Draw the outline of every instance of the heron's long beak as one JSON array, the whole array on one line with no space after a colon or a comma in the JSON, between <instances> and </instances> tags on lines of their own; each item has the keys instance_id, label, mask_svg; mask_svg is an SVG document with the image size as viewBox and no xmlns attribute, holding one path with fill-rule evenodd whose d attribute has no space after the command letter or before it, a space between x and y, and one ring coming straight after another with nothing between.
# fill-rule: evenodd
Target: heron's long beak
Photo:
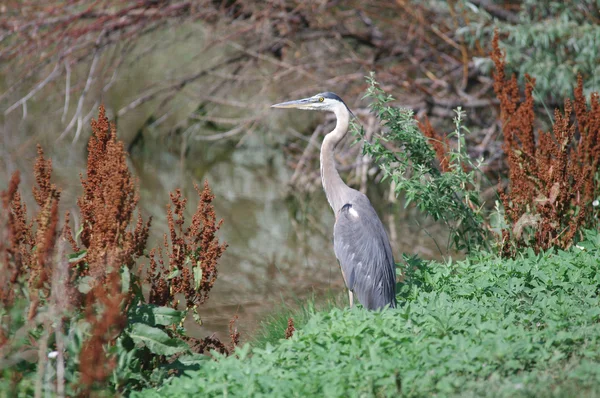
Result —
<instances>
[{"instance_id":1,"label":"heron's long beak","mask_svg":"<svg viewBox=\"0 0 600 398\"><path fill-rule=\"evenodd\" d=\"M270 106L273 108L295 108L302 109L311 104L315 102L313 98L304 98L304 99L289 101L272 105Z\"/></svg>"}]
</instances>

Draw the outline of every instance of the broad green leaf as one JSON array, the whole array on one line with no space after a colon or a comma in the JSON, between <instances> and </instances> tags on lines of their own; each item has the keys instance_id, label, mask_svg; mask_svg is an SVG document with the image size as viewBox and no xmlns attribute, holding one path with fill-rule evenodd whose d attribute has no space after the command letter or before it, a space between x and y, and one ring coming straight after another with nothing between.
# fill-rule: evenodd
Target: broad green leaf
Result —
<instances>
[{"instance_id":1,"label":"broad green leaf","mask_svg":"<svg viewBox=\"0 0 600 398\"><path fill-rule=\"evenodd\" d=\"M161 306L157 306L150 304L141 304L133 309L130 318L130 323L143 323L152 326L160 325L164 326L177 325L185 318L186 314L184 311L179 311L170 307Z\"/></svg>"},{"instance_id":2,"label":"broad green leaf","mask_svg":"<svg viewBox=\"0 0 600 398\"><path fill-rule=\"evenodd\" d=\"M161 325L174 325L180 323L185 317L186 313L183 311L179 311L169 307L160 306L162 307L153 307L152 311L154 315L156 324Z\"/></svg>"},{"instance_id":3,"label":"broad green leaf","mask_svg":"<svg viewBox=\"0 0 600 398\"><path fill-rule=\"evenodd\" d=\"M180 275L180 270L178 269L176 269L172 271L167 277L168 280L172 279Z\"/></svg>"},{"instance_id":4,"label":"broad green leaf","mask_svg":"<svg viewBox=\"0 0 600 398\"><path fill-rule=\"evenodd\" d=\"M164 355L168 356L183 352L189 351L189 346L182 340L170 338L166 332L158 328L141 323L136 323L131 326L129 335L136 344L142 344L148 348L153 353L159 355Z\"/></svg>"},{"instance_id":5,"label":"broad green leaf","mask_svg":"<svg viewBox=\"0 0 600 398\"><path fill-rule=\"evenodd\" d=\"M84 276L79 280L78 287L79 292L86 294L92 289L95 279L89 276Z\"/></svg>"}]
</instances>

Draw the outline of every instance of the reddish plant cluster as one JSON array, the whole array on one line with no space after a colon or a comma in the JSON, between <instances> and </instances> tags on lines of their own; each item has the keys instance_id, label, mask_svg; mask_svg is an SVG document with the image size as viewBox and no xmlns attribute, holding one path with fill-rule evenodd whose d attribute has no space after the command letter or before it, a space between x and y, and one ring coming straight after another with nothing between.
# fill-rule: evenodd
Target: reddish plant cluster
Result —
<instances>
[{"instance_id":1,"label":"reddish plant cluster","mask_svg":"<svg viewBox=\"0 0 600 398\"><path fill-rule=\"evenodd\" d=\"M0 239L0 248L3 254L2 263L4 268L0 274L0 279L1 297L3 305L7 307L11 306L14 301L14 293L13 286L25 271L25 265L31 253L30 249L33 240L31 234L30 228L26 216L26 207L22 202L18 187L20 180L19 172L15 172L12 176L7 190L2 193L2 211L0 214L0 220L5 228L2 229L2 239ZM0 346L2 342L2 334L3 328L0 328Z\"/></svg>"},{"instance_id":2,"label":"reddish plant cluster","mask_svg":"<svg viewBox=\"0 0 600 398\"><path fill-rule=\"evenodd\" d=\"M0 248L2 255L2 261L0 269L0 298L3 308L11 308L16 296L15 286L26 271L27 260L30 256L30 250L23 250L26 248L30 249L32 240L30 229L32 227L27 223L25 206L21 201L20 193L18 191L18 186L20 182L20 174L16 171L12 176L7 190L1 193L2 207L0 214L0 221L3 228L0 231ZM8 327L10 320L6 315L0 327L0 347L3 347L8 340Z\"/></svg>"},{"instance_id":3,"label":"reddish plant cluster","mask_svg":"<svg viewBox=\"0 0 600 398\"><path fill-rule=\"evenodd\" d=\"M81 242L87 251L85 260L89 268L84 271L99 281L110 272L109 267L125 265L130 269L135 263L135 259L142 255L147 241L150 222L144 223L139 215L134 231L128 230L139 199L134 182L126 162L126 152L122 142L117 140L115 126L108 121L103 107L101 105L98 119L91 122L93 134L88 144L87 176L81 178L84 193L78 200L82 221Z\"/></svg>"},{"instance_id":4,"label":"reddish plant cluster","mask_svg":"<svg viewBox=\"0 0 600 398\"><path fill-rule=\"evenodd\" d=\"M14 173L9 184L8 190L2 193L2 206L4 210L2 220L6 237L1 247L4 253L4 268L0 274L0 283L2 303L6 306L12 305L14 298L14 286L21 276L27 275L28 289L30 293L31 303L28 313L28 319L31 320L36 314L40 299L49 295L49 280L52 274L52 267L49 263L56 243L58 216L58 206L60 191L50 181L52 166L51 161L44 159L43 150L38 145L38 156L35 163L34 172L37 186L33 188L33 195L39 207L38 212L32 222L28 220L26 207L21 198L18 188L20 177L18 172ZM0 341L2 334L0 330Z\"/></svg>"},{"instance_id":5,"label":"reddish plant cluster","mask_svg":"<svg viewBox=\"0 0 600 398\"><path fill-rule=\"evenodd\" d=\"M510 80L506 80L504 55L500 49L496 32L493 42L492 58L496 68L494 75L494 89L500 102L504 139L504 150L508 166L509 191L500 193L507 220L512 226L511 231L503 231L503 253L510 256L518 246L533 244L538 251L555 246L565 248L570 246L576 234L589 218L593 195L597 190L595 176L598 171L600 152L600 103L598 94L592 94L590 110L583 94L583 84L580 76L575 91L575 124L572 120L573 103L565 99L564 114L555 110L555 121L552 133L539 131L537 141L534 131L534 103L532 95L536 80L526 75L525 99L521 100L518 84L514 74ZM532 237L524 231L529 227L534 227Z\"/></svg>"},{"instance_id":6,"label":"reddish plant cluster","mask_svg":"<svg viewBox=\"0 0 600 398\"><path fill-rule=\"evenodd\" d=\"M132 269L137 258L141 256L146 245L151 221L144 223L140 215L132 232L130 228L133 218L133 214L139 200L133 178L126 163L126 153L123 143L117 139L115 126L107 119L104 108L100 106L98 120L92 120L91 125L93 134L88 144L87 176L80 176L83 192L78 202L81 218L80 245L74 240L67 219L64 234L76 252L85 251L85 255L73 263L72 280L86 275L90 291L81 298L76 289L71 289L74 302L83 299L81 303L93 335L84 344L80 353L80 367L83 388L89 390L94 384L104 381L110 374L116 364L115 359L106 355L104 346L113 344L126 323L124 311L128 304L129 296L121 294L121 283L120 270L122 266Z\"/></svg>"},{"instance_id":7,"label":"reddish plant cluster","mask_svg":"<svg viewBox=\"0 0 600 398\"><path fill-rule=\"evenodd\" d=\"M41 295L48 297L50 293L50 287L48 283L51 277L52 271L52 267L49 262L53 253L55 246L57 233L58 215L58 205L60 192L55 185L50 182L52 170L52 161L44 159L44 152L38 144L38 155L34 167L34 173L37 185L33 190L33 195L40 209L36 219L37 228L35 235L35 254L29 265L29 292L33 293L30 310L28 318L32 319L35 313Z\"/></svg>"},{"instance_id":8,"label":"reddish plant cluster","mask_svg":"<svg viewBox=\"0 0 600 398\"><path fill-rule=\"evenodd\" d=\"M111 375L116 365L116 358L107 352L107 346L113 345L127 324L127 309L136 291L141 292L140 275L132 276L128 292L122 285L122 272L137 273L136 260L145 252L150 224L139 217L133 226L133 215L139 201L134 180L127 166L126 152L122 143L117 139L115 126L109 122L101 106L98 119L91 122L93 133L88 145L88 159L85 177L80 175L83 193L78 201L81 223L80 233L74 238L70 224L70 214L66 212L60 233L58 212L59 190L51 182L52 162L44 158L43 150L39 147L34 169L36 185L32 193L39 211L30 220L18 189L20 178L18 172L13 175L7 190L1 193L0 234L0 304L6 309L14 305L17 295L24 289L28 290L30 303L28 318L31 328L45 329L42 342L30 342L41 351L40 357L45 361L50 336L54 334L58 351L63 355L65 329L67 316L74 316L73 310L83 315L89 326L89 337L83 342L79 357L80 380L74 390L85 396ZM175 294L184 293L188 310L204 303L217 277L217 262L226 248L215 236L222 222L217 222L212 202L215 198L206 182L202 191L196 187L200 200L189 227L183 230L185 202L179 190L171 195L172 206L167 211L171 241L170 247L165 234L165 249L169 255L168 276L161 257L158 271L153 253L150 276L146 279L151 287L150 303L177 306ZM228 353L239 343L239 334L234 326L235 318L230 326L232 343L230 350L214 338L193 342L212 348ZM0 350L10 342L11 318L6 314L0 327ZM66 261L64 247L68 241L74 252L72 260ZM40 319L35 319L43 305L45 311Z\"/></svg>"},{"instance_id":9,"label":"reddish plant cluster","mask_svg":"<svg viewBox=\"0 0 600 398\"><path fill-rule=\"evenodd\" d=\"M446 172L450 171L449 161L448 156L450 149L450 144L447 136L443 136L437 133L433 128L428 118L425 118L424 121L418 121L418 126L421 131L423 135L427 137L430 144L433 148L440 165L441 172Z\"/></svg>"},{"instance_id":10,"label":"reddish plant cluster","mask_svg":"<svg viewBox=\"0 0 600 398\"><path fill-rule=\"evenodd\" d=\"M115 364L106 355L104 345L113 343L125 324L123 306L126 297L121 294L120 265L132 267L136 256L141 255L148 235L149 223L143 224L140 218L133 233L128 229L137 200L134 184L127 168L123 144L117 141L114 126L110 126L101 107L99 119L92 123L94 134L88 147L89 155L86 180L82 177L84 193L78 202L82 219L81 246L85 251L85 256L71 264L71 268L64 280L53 282L52 289L58 289L69 298L69 304L77 306L86 314L92 335L84 344L80 354L81 388L85 390L90 388L94 382L102 382L110 373ZM53 269L65 259L56 259L59 215L58 210L60 191L51 181L52 161L44 158L43 149L38 146L38 155L34 166L35 186L32 193L39 210L29 222L26 208L18 191L19 173L14 173L7 191L2 194L2 205L8 217L2 219L8 244L2 248L4 252L1 276L2 303L5 309L12 305L22 277L26 278L30 301L27 319L31 321L36 315L41 304L46 303L51 295L51 284ZM74 251L80 251L80 247L72 236L69 220L70 216L66 213L61 236L70 243ZM90 276L87 282L91 291L83 295L77 288L81 276ZM8 342L7 329L0 328L0 343ZM58 314L62 309L52 309Z\"/></svg>"},{"instance_id":11,"label":"reddish plant cluster","mask_svg":"<svg viewBox=\"0 0 600 398\"><path fill-rule=\"evenodd\" d=\"M184 228L187 199L182 198L181 191L177 190L170 194L171 204L167 205L167 217L170 235L165 234L163 248L151 249L150 256L151 260L146 279L151 288L149 302L158 305L169 305L176 309L178 304L177 295L183 294L186 301L186 308L195 310L197 306L204 303L216 280L217 274L217 263L228 244L220 244L215 234L222 224L222 220L217 222L213 204L214 197L206 181L202 192L197 185L195 188L200 198L196 211L188 228ZM168 254L168 263L164 260L163 253Z\"/></svg>"},{"instance_id":12,"label":"reddish plant cluster","mask_svg":"<svg viewBox=\"0 0 600 398\"><path fill-rule=\"evenodd\" d=\"M116 357L107 357L105 346L114 342L126 325L127 321L126 313L121 309L128 296L121 292L121 280L118 272L112 272L105 280L105 284L98 284L87 294L85 312L86 319L90 325L91 337L84 342L79 356L81 376L81 381L83 388L82 396L87 396L94 384L106 380L116 365Z\"/></svg>"},{"instance_id":13,"label":"reddish plant cluster","mask_svg":"<svg viewBox=\"0 0 600 398\"><path fill-rule=\"evenodd\" d=\"M207 354L211 351L215 351L221 354L228 355L232 354L235 349L239 344L241 335L238 330L236 324L239 315L234 315L229 323L230 342L229 346L226 345L213 334L202 339L198 339L191 337L185 337L185 339L188 343L193 351L200 354Z\"/></svg>"},{"instance_id":14,"label":"reddish plant cluster","mask_svg":"<svg viewBox=\"0 0 600 398\"><path fill-rule=\"evenodd\" d=\"M288 339L292 337L295 331L294 323L293 318L290 317L288 320L288 324L286 329L285 332L285 338Z\"/></svg>"},{"instance_id":15,"label":"reddish plant cluster","mask_svg":"<svg viewBox=\"0 0 600 398\"><path fill-rule=\"evenodd\" d=\"M185 337L186 342L188 343L193 351L197 353L207 353L211 351L215 351L221 354L228 355L229 351L226 345L214 335L205 337L204 339L198 339L191 337Z\"/></svg>"},{"instance_id":16,"label":"reddish plant cluster","mask_svg":"<svg viewBox=\"0 0 600 398\"><path fill-rule=\"evenodd\" d=\"M583 78L578 74L578 83L574 93L574 107L580 134L580 139L576 150L578 159L583 166L584 181L583 194L583 201L586 202L592 201L598 190L597 182L593 177L600 167L600 94L596 92L591 94L590 99L590 108L588 109L583 91Z\"/></svg>"}]
</instances>

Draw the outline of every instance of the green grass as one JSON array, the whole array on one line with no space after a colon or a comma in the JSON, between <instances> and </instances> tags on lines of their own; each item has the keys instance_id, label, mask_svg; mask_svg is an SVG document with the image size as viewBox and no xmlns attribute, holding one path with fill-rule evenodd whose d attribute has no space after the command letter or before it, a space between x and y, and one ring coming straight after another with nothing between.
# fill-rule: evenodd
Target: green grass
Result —
<instances>
[{"instance_id":1,"label":"green grass","mask_svg":"<svg viewBox=\"0 0 600 398\"><path fill-rule=\"evenodd\" d=\"M267 316L261 321L257 330L251 339L250 344L255 347L264 347L268 344L274 344L284 337L288 324L288 320L291 316L293 320L295 329L299 329L304 327L312 316L317 312L327 312L335 308L342 308L348 306L348 297L346 292L335 291L331 291L321 295L313 295L306 299L297 298L294 302L283 304Z\"/></svg>"},{"instance_id":2,"label":"green grass","mask_svg":"<svg viewBox=\"0 0 600 398\"><path fill-rule=\"evenodd\" d=\"M331 396L448 396L537 397L600 396L600 299L598 295L600 284L600 234L587 232L588 239L569 251L548 252L536 255L531 251L513 260L505 260L490 254L480 254L455 263L424 262L410 258L410 283L400 286L399 309L370 312L357 308L314 312L292 338L261 348L247 345L237 351L237 356L221 357L204 362L200 370L188 372L185 376L173 379L158 391L148 390L133 395L139 397L224 396Z\"/></svg>"}]
</instances>

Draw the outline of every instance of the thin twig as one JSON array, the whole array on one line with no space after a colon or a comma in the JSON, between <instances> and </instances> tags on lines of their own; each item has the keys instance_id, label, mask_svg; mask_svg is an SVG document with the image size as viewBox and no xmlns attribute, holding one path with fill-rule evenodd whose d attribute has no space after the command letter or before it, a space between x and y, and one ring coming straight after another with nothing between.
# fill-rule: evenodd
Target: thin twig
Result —
<instances>
[{"instance_id":1,"label":"thin twig","mask_svg":"<svg viewBox=\"0 0 600 398\"><path fill-rule=\"evenodd\" d=\"M26 95L19 100L7 109L4 113L5 116L12 112L13 110L22 105L34 96L38 92L43 88L51 81L53 80L58 73L59 69L59 63L57 63L54 68L52 72L42 81L37 85Z\"/></svg>"},{"instance_id":2,"label":"thin twig","mask_svg":"<svg viewBox=\"0 0 600 398\"><path fill-rule=\"evenodd\" d=\"M71 69L68 60L65 60L66 77L65 82L66 80L65 86L66 84L65 91L65 100L64 104L63 113L61 117L61 122L63 123L65 122L68 111L70 98L70 89L71 73Z\"/></svg>"},{"instance_id":3,"label":"thin twig","mask_svg":"<svg viewBox=\"0 0 600 398\"><path fill-rule=\"evenodd\" d=\"M82 125L81 113L86 95L91 85L94 75L95 70L99 59L99 49L97 49L94 55L90 68L84 89L79 98L77 108L75 113L71 121L66 128L61 134L57 140L62 140L65 136L72 128L76 122L78 123L77 132L79 133L81 129Z\"/></svg>"}]
</instances>

